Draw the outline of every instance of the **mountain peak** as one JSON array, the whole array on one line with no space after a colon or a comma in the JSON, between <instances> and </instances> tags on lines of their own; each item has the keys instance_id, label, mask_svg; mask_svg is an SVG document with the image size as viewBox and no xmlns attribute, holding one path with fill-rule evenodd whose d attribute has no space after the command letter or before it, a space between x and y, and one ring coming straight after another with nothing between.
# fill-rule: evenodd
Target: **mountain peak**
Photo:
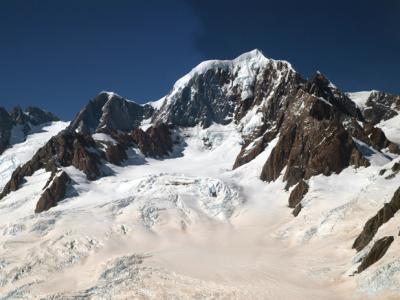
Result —
<instances>
[{"instance_id":1,"label":"mountain peak","mask_svg":"<svg viewBox=\"0 0 400 300\"><path fill-rule=\"evenodd\" d=\"M230 60L210 60L202 62L177 81L169 93L163 98L162 103L157 103L157 111L151 120L155 123L159 122L170 123L183 126L193 126L200 124L208 126L214 122L220 124L229 123L235 117L238 121L248 109L244 107L239 108L240 112L235 113L236 105L244 100L250 108L254 100L256 85L264 85L265 93L272 97L279 86L287 85L286 92L302 80L297 73L288 62L266 58L260 50L255 49Z\"/></svg>"},{"instance_id":2,"label":"mountain peak","mask_svg":"<svg viewBox=\"0 0 400 300\"><path fill-rule=\"evenodd\" d=\"M108 96L106 97L111 98L115 96L118 97L123 98L114 92L110 91L102 91L97 95L100 96Z\"/></svg>"},{"instance_id":3,"label":"mountain peak","mask_svg":"<svg viewBox=\"0 0 400 300\"><path fill-rule=\"evenodd\" d=\"M233 60L239 62L239 61L243 61L253 59L263 59L267 60L269 58L265 57L265 56L261 50L257 49L253 49L253 50L246 52L240 55L236 58Z\"/></svg>"},{"instance_id":4,"label":"mountain peak","mask_svg":"<svg viewBox=\"0 0 400 300\"><path fill-rule=\"evenodd\" d=\"M103 131L115 130L127 132L138 126L142 120L143 116L147 115L149 107L145 107L133 101L127 100L124 98L113 92L102 91L94 98L82 109L71 123L69 129L75 130L79 132L88 134Z\"/></svg>"},{"instance_id":5,"label":"mountain peak","mask_svg":"<svg viewBox=\"0 0 400 300\"><path fill-rule=\"evenodd\" d=\"M200 63L187 74L177 81L174 86L174 90L181 88L186 84L194 77L200 74L204 74L208 71L212 69L219 69L228 70L233 69L236 67L240 68L245 66L247 68L252 68L256 65L262 66L273 60L266 58L260 50L254 48L254 50L244 53L235 58L231 60L207 60Z\"/></svg>"}]
</instances>

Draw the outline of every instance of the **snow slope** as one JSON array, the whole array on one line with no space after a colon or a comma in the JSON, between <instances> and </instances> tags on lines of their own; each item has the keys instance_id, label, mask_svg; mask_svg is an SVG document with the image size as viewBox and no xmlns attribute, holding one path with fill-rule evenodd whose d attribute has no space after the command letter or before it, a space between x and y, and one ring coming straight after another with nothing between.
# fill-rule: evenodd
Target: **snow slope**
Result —
<instances>
[{"instance_id":1,"label":"snow slope","mask_svg":"<svg viewBox=\"0 0 400 300\"><path fill-rule=\"evenodd\" d=\"M381 121L377 126L383 130L388 138L390 140L398 144L400 144L400 125L399 127L400 121L400 115L398 115L394 117L385 121Z\"/></svg>"},{"instance_id":2,"label":"snow slope","mask_svg":"<svg viewBox=\"0 0 400 300\"><path fill-rule=\"evenodd\" d=\"M295 219L286 205L290 191L285 190L282 178L268 184L258 179L262 168L278 138L271 141L264 151L249 163L232 171L234 160L241 148L243 124L213 125L206 129L199 126L178 131L183 138L182 144L177 146L173 158L158 160L143 157L141 153L131 150L128 162L123 166L109 165L114 174L89 182L84 174L73 167L63 168L74 181L66 199L50 210L39 214L33 214L35 205L50 174L42 170L29 177L21 189L10 194L0 201L0 299L38 298L43 299L256 299L365 299L366 295L374 299L396 299L400 291L399 232L399 215L381 227L373 240L388 235L395 235L395 240L384 258L361 274L351 277L359 264L359 260L372 245L373 241L363 251L357 254L351 247L362 226L382 205L390 200L394 192L400 185L400 176L389 176L392 165L400 160L374 156L369 168L348 168L338 175L312 177L308 182L310 189L302 201L303 209ZM1 176L7 177L17 164L26 160L52 135L65 127L67 123L57 122L28 137L25 142L14 146L1 156ZM400 125L394 119L382 129L392 128L394 137ZM95 134L94 139L112 141L106 134ZM388 169L384 175L380 175L381 169Z\"/></svg>"},{"instance_id":3,"label":"snow slope","mask_svg":"<svg viewBox=\"0 0 400 300\"><path fill-rule=\"evenodd\" d=\"M35 153L42 146L53 136L68 126L68 122L59 121L49 124L35 127L27 137L24 142L20 134L18 132L18 128L14 128L12 134L12 146L3 153L0 157L0 191L10 178L13 171L20 165L28 161Z\"/></svg>"},{"instance_id":4,"label":"snow slope","mask_svg":"<svg viewBox=\"0 0 400 300\"><path fill-rule=\"evenodd\" d=\"M89 183L81 172L71 167L65 169L75 182L74 189L69 191L70 197L51 210L40 214L33 214L34 205L49 174L42 171L36 172L21 189L0 201L0 242L1 246L0 279L0 297L7 299L31 296L47 299L63 299L67 297L85 297L93 299L136 297L157 299L175 297L179 299L204 298L277 299L340 299L340 290L333 297L331 284L308 277L304 269L293 267L299 265L295 255L270 234L281 223L291 219L283 200L287 195L280 181L268 186L257 178L261 167L260 162L271 150L275 141L253 162L233 171L231 169L235 155L240 149L241 138L234 126L214 125L207 129L197 128L181 130L187 145L179 158L161 160L147 159L146 165L110 166L116 174ZM131 161L141 154L131 152Z\"/></svg>"},{"instance_id":5,"label":"snow slope","mask_svg":"<svg viewBox=\"0 0 400 300\"><path fill-rule=\"evenodd\" d=\"M366 108L366 103L371 95L373 93L378 91L372 90L370 91L365 91L357 92L347 93L347 96L357 105L360 110L364 110L365 106Z\"/></svg>"}]
</instances>

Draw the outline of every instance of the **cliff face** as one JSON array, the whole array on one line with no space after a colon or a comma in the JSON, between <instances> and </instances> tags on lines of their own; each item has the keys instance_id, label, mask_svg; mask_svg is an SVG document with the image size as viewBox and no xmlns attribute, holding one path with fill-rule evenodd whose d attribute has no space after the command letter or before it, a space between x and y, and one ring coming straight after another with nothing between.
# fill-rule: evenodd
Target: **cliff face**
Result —
<instances>
[{"instance_id":1,"label":"cliff face","mask_svg":"<svg viewBox=\"0 0 400 300\"><path fill-rule=\"evenodd\" d=\"M102 92L89 102L77 115L70 125L69 129L85 134L89 134L97 132L108 132L117 130L119 131L128 132L139 126L142 120L149 117L153 110L151 106L146 105L142 106L132 101L127 100L114 93L106 92Z\"/></svg>"}]
</instances>

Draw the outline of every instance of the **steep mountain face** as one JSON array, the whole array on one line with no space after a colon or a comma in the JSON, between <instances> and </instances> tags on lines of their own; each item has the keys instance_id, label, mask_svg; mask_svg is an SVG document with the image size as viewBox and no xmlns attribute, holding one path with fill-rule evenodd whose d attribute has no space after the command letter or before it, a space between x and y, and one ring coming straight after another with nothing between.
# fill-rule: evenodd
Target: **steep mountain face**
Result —
<instances>
[{"instance_id":1,"label":"steep mountain face","mask_svg":"<svg viewBox=\"0 0 400 300\"><path fill-rule=\"evenodd\" d=\"M200 64L184 77L177 81L170 93L159 103L159 107L152 116L152 122L161 122L177 126L190 127L199 124L208 128L212 123L227 124L233 121L238 122L250 111L259 107L268 97L272 101L287 96L303 82L302 78L296 73L289 63L265 58L261 52L255 50L244 54L232 61L207 61Z\"/></svg>"},{"instance_id":2,"label":"steep mountain face","mask_svg":"<svg viewBox=\"0 0 400 300\"><path fill-rule=\"evenodd\" d=\"M230 61L204 61L176 83L168 94L158 101L141 105L109 92L101 92L83 108L65 130L57 131L32 157L16 168L0 194L0 242L7 244L0 253L0 297L12 299L16 295L60 299L72 297L91 298L109 296L155 298L168 297L155 288L163 290L168 286L180 297L241 298L326 299L352 299L354 290L344 296L337 292L349 286L317 285L305 286L296 276L306 276L308 284L316 278L330 282L351 282L361 291L373 295L391 290L397 293L400 259L396 253L399 249L398 230L400 153L398 141L388 137L387 121L397 130L396 118L400 109L400 97L380 92L344 93L318 71L310 80L303 77L287 62L268 59L257 49ZM0 108L0 145L8 146L17 127L25 135L32 133L32 127L56 120L53 115L35 108L15 109L10 113ZM203 274L213 273L217 267L224 282L240 284L240 290L225 285L209 286L190 277L182 277L160 271L172 266L170 249L178 249L179 265L194 264L200 252L208 253L199 267ZM96 270L97 278L82 278L78 285L67 285L62 292L53 288L54 283L63 282L82 267L87 274ZM156 262L170 261L166 268L152 269L145 255L132 255L133 248L141 252L169 253ZM270 273L286 283L275 290L270 285ZM277 269L293 271L297 285L283 273L275 274ZM267 248L268 258L255 265L253 257L264 257ZM307 267L307 275L293 269L293 265ZM13 256L13 251L31 259L20 261ZM213 269L206 272L208 258ZM298 294L285 294L289 290L301 291ZM58 277L50 284L44 278ZM240 279L247 276L252 283ZM200 291L191 291L195 285ZM185 241L182 252L181 238ZM24 249L18 248L23 240ZM259 274L269 274L265 279Z\"/></svg>"},{"instance_id":3,"label":"steep mountain face","mask_svg":"<svg viewBox=\"0 0 400 300\"><path fill-rule=\"evenodd\" d=\"M387 120L397 115L400 108L400 96L390 94L382 92L376 91L372 91L368 92L363 92L349 93L348 95L357 105L361 109L363 116L368 123L376 124L384 120Z\"/></svg>"},{"instance_id":4,"label":"steep mountain face","mask_svg":"<svg viewBox=\"0 0 400 300\"><path fill-rule=\"evenodd\" d=\"M24 111L19 107L15 107L9 114L4 108L0 107L0 154L11 144L22 141L28 134L33 128L47 123L60 120L57 117L51 113L40 109L35 107L29 107Z\"/></svg>"},{"instance_id":5,"label":"steep mountain face","mask_svg":"<svg viewBox=\"0 0 400 300\"><path fill-rule=\"evenodd\" d=\"M71 123L70 129L86 134L98 132L106 132L118 130L124 132L128 132L139 126L142 120L149 116L152 112L152 107L148 105L143 106L131 101L125 99L114 93L102 92L93 99L82 109Z\"/></svg>"}]
</instances>

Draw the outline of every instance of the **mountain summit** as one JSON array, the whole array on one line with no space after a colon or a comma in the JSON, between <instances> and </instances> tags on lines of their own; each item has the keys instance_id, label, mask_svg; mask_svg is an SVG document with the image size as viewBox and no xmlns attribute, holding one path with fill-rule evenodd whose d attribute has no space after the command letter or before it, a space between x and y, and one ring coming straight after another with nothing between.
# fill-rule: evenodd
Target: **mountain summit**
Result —
<instances>
[{"instance_id":1,"label":"mountain summit","mask_svg":"<svg viewBox=\"0 0 400 300\"><path fill-rule=\"evenodd\" d=\"M267 58L257 49L230 60L213 60L203 62L177 81L167 95L160 100L142 105L111 92L101 92L86 104L70 123L59 122L55 116L36 108L6 110L0 108L0 170L2 191L0 195L0 241L4 246L0 251L0 298L35 297L47 299L83 298L179 298L217 298L348 299L353 297L356 290L377 299L382 295L398 295L399 261L398 212L400 208L400 124L399 119L400 97L377 91L345 93L320 72L309 78L303 77L287 62Z\"/></svg>"}]
</instances>

